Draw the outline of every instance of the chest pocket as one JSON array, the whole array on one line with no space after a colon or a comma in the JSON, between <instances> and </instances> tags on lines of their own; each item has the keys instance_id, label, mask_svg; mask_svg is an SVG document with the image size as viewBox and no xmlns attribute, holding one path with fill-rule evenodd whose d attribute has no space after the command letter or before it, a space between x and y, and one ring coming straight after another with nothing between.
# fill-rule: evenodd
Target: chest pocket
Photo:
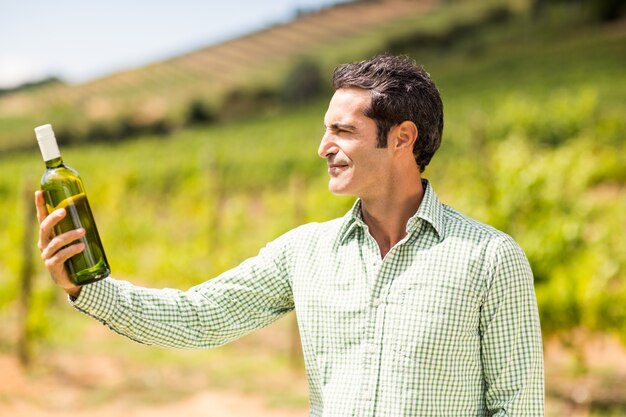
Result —
<instances>
[{"instance_id":1,"label":"chest pocket","mask_svg":"<svg viewBox=\"0 0 626 417\"><path fill-rule=\"evenodd\" d=\"M474 296L459 283L452 280L438 280L433 278L414 282L389 299L389 325L392 330L394 350L402 356L420 361L443 364L448 358L443 357L455 348L449 346L458 343L475 343L478 348L478 332L479 306Z\"/></svg>"},{"instance_id":2,"label":"chest pocket","mask_svg":"<svg viewBox=\"0 0 626 417\"><path fill-rule=\"evenodd\" d=\"M343 275L338 279L320 279L300 294L298 299L299 307L298 318L301 328L303 343L308 343L319 359L336 357L335 355L344 353L358 346L366 333L365 328L367 323L368 305L368 298L367 287L363 286L347 275Z\"/></svg>"},{"instance_id":3,"label":"chest pocket","mask_svg":"<svg viewBox=\"0 0 626 417\"><path fill-rule=\"evenodd\" d=\"M319 313L322 316L320 321L322 327L319 331L321 337L318 341L318 350L337 353L347 350L359 345L365 333L365 329L367 309L366 298L359 294L359 290L355 288L347 289L336 289L327 291L321 299L319 306Z\"/></svg>"}]
</instances>

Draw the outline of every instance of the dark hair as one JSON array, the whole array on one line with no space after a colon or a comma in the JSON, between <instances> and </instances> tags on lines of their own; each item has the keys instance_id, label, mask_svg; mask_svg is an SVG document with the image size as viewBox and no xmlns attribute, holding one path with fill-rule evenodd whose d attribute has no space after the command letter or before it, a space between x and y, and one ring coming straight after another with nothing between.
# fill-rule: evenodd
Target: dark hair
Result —
<instances>
[{"instance_id":1,"label":"dark hair","mask_svg":"<svg viewBox=\"0 0 626 417\"><path fill-rule=\"evenodd\" d=\"M335 90L342 88L356 87L369 90L371 98L371 105L364 113L376 122L378 132L377 146L383 148L387 146L387 135L392 127L407 120L412 121L417 126L418 136L412 152L422 173L440 145L443 128L443 104L438 90L428 73L407 56L397 56L382 54L368 60L341 65L336 68L333 75L333 86Z\"/></svg>"}]
</instances>

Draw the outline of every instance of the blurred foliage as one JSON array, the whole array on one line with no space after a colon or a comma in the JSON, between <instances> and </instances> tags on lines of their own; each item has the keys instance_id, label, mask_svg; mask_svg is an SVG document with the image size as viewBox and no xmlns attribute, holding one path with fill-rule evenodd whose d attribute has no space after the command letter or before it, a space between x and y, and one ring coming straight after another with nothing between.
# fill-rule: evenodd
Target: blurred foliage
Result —
<instances>
[{"instance_id":1,"label":"blurred foliage","mask_svg":"<svg viewBox=\"0 0 626 417\"><path fill-rule=\"evenodd\" d=\"M385 49L391 53L401 53L407 50L416 51L435 48L440 51L445 51L459 44L463 39L480 33L484 33L487 28L506 24L513 16L513 12L507 4L497 4L492 7L474 9L472 13L452 17L446 16L445 20L451 19L446 25L432 24L420 25L418 30L392 37L388 40Z\"/></svg>"},{"instance_id":2,"label":"blurred foliage","mask_svg":"<svg viewBox=\"0 0 626 417\"><path fill-rule=\"evenodd\" d=\"M206 102L199 98L196 98L191 101L187 115L186 121L188 125L192 126L196 124L208 124L214 122L217 118L212 108Z\"/></svg>"},{"instance_id":3,"label":"blurred foliage","mask_svg":"<svg viewBox=\"0 0 626 417\"><path fill-rule=\"evenodd\" d=\"M514 236L525 251L533 268L544 334L577 328L615 332L623 337L626 333L626 311L623 307L626 294L626 247L623 232L626 227L626 145L622 139L626 131L626 123L620 115L602 111L598 91L584 88L577 91L548 93L545 100L533 100L519 92L504 98L498 107L483 109L490 116L473 116L468 123L472 129L464 158L456 155L434 170L435 184L443 182L445 193L468 213Z\"/></svg>"},{"instance_id":4,"label":"blurred foliage","mask_svg":"<svg viewBox=\"0 0 626 417\"><path fill-rule=\"evenodd\" d=\"M234 89L227 93L220 106L218 117L219 120L224 121L242 120L250 117L253 115L271 114L278 104L278 93L273 89L262 86L260 87L243 87Z\"/></svg>"},{"instance_id":5,"label":"blurred foliage","mask_svg":"<svg viewBox=\"0 0 626 417\"><path fill-rule=\"evenodd\" d=\"M44 86L48 86L52 85L63 84L64 82L57 77L53 76L51 77L47 77L37 81L23 83L18 86L9 88L0 88L0 96L8 94L17 92L30 90L38 88Z\"/></svg>"},{"instance_id":6,"label":"blurred foliage","mask_svg":"<svg viewBox=\"0 0 626 417\"><path fill-rule=\"evenodd\" d=\"M320 65L311 58L302 58L294 65L287 75L281 89L281 97L287 105L304 103L309 102L313 99L318 98L323 91L325 86L328 85L328 81L322 77Z\"/></svg>"},{"instance_id":7,"label":"blurred foliage","mask_svg":"<svg viewBox=\"0 0 626 417\"><path fill-rule=\"evenodd\" d=\"M574 6L583 8L589 17L591 19L595 21L607 22L616 20L626 15L626 4L621 0L532 0L532 5L535 15L540 15L548 6L556 4L569 4Z\"/></svg>"}]
</instances>

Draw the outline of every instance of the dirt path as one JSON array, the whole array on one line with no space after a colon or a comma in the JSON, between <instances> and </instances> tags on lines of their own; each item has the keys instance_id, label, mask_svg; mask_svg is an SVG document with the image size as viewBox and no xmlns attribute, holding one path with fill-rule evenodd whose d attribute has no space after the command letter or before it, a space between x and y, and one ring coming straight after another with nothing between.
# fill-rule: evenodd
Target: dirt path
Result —
<instances>
[{"instance_id":1,"label":"dirt path","mask_svg":"<svg viewBox=\"0 0 626 417\"><path fill-rule=\"evenodd\" d=\"M268 417L306 417L308 414L306 410L300 410L268 408L259 397L230 392L206 391L182 400L165 404L152 406L131 406L113 403L96 408L82 409L71 409L63 408L47 409L38 407L21 400L14 402L0 403L0 415L16 417L162 417L180 416L185 417L238 417L245 416Z\"/></svg>"},{"instance_id":2,"label":"dirt path","mask_svg":"<svg viewBox=\"0 0 626 417\"><path fill-rule=\"evenodd\" d=\"M245 416L268 417L307 417L308 411L305 407L293 408L274 408L267 405L267 399L260 396L225 390L213 389L205 389L178 396L170 392L150 401L134 398L135 390L120 396L107 396L105 400L99 399L83 385L65 376L38 369L25 373L13 355L0 354L0 416L25 417L170 417L174 416L187 417L234 417ZM84 406L91 398L95 401L93 406ZM75 364L80 368L87 364Z\"/></svg>"}]
</instances>

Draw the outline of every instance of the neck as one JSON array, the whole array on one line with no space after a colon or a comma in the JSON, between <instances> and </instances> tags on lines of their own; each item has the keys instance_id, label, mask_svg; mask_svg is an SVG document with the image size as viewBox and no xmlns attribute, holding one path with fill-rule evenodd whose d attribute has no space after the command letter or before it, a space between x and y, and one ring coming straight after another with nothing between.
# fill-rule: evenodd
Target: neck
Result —
<instances>
[{"instance_id":1,"label":"neck","mask_svg":"<svg viewBox=\"0 0 626 417\"><path fill-rule=\"evenodd\" d=\"M421 181L421 177L417 174L417 179L411 176L411 181L399 181L390 186L386 195L375 198L362 198L361 205L363 220L368 226L370 233L378 245L383 259L390 249L406 236L406 225L409 219L415 214L421 203L424 193Z\"/></svg>"},{"instance_id":2,"label":"neck","mask_svg":"<svg viewBox=\"0 0 626 417\"><path fill-rule=\"evenodd\" d=\"M63 164L63 161L61 157L59 155L59 157L46 161L45 162L46 168L50 169L51 168L55 168Z\"/></svg>"}]
</instances>

